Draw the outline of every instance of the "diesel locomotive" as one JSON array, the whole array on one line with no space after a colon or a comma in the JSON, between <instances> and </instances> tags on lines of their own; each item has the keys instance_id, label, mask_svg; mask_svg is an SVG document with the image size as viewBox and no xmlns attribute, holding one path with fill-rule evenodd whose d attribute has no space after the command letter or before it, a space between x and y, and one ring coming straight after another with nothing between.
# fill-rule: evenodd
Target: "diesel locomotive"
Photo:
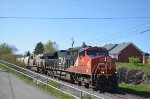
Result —
<instances>
[{"instance_id":1,"label":"diesel locomotive","mask_svg":"<svg viewBox=\"0 0 150 99\"><path fill-rule=\"evenodd\" d=\"M39 55L33 55L29 57L22 58L22 62L28 67L30 68L33 67L37 67L37 71L40 73L41 73L54 77L58 77L66 79L69 79L72 83L76 83L79 85L83 85L86 87L92 87L93 89L97 89L101 91L115 89L119 88L118 87L118 82L116 68L115 61L109 56L108 52L105 48L99 47L85 47L87 48L82 48L77 52L69 51L65 50L57 51L57 52L46 55L41 54Z\"/></svg>"}]
</instances>

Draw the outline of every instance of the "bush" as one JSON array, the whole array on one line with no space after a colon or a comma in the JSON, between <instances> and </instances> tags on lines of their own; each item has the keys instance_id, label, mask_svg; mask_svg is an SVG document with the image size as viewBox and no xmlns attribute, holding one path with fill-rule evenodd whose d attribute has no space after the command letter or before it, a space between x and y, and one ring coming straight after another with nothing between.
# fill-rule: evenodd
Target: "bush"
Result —
<instances>
[{"instance_id":1,"label":"bush","mask_svg":"<svg viewBox=\"0 0 150 99\"><path fill-rule=\"evenodd\" d=\"M137 57L132 57L134 56L130 57L129 58L129 62L133 65L138 66L138 64L140 61L141 60Z\"/></svg>"}]
</instances>

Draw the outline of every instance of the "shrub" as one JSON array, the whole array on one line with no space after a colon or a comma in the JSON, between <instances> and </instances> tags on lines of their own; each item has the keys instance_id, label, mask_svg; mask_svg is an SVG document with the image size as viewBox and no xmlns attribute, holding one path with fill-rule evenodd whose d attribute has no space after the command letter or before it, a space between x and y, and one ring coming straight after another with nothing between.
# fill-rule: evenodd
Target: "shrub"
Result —
<instances>
[{"instance_id":1,"label":"shrub","mask_svg":"<svg viewBox=\"0 0 150 99\"><path fill-rule=\"evenodd\" d=\"M140 61L141 60L137 57L132 57L134 56L130 57L129 58L129 62L133 65L138 66L138 64Z\"/></svg>"}]
</instances>

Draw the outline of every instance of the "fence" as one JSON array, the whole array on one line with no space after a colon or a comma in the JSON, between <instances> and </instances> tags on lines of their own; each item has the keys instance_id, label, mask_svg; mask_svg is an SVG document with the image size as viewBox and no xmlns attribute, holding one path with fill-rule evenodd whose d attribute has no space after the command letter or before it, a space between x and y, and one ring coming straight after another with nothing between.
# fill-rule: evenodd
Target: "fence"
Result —
<instances>
[{"instance_id":1,"label":"fence","mask_svg":"<svg viewBox=\"0 0 150 99\"><path fill-rule=\"evenodd\" d=\"M41 83L45 85L45 89L47 92L48 88L50 88L54 89L60 92L61 93L63 93L73 97L77 99L81 99L85 96L88 95L94 99L104 99L104 96L99 94L100 95L93 94L89 92L76 88L70 85L66 84L54 79L41 74L37 73L33 71L31 71L27 69L21 67L14 64L12 64L2 60L0 60L0 64L8 68L21 74L26 76L28 80L29 78L34 80L36 84L37 84ZM50 82L54 82L58 83L58 85L54 85L50 84Z\"/></svg>"}]
</instances>

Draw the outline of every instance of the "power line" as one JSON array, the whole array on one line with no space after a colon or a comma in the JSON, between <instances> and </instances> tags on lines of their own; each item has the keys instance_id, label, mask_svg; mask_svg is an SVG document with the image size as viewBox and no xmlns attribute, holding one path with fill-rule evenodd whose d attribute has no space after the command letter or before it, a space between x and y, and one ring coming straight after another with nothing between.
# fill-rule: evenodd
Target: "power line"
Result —
<instances>
[{"instance_id":1,"label":"power line","mask_svg":"<svg viewBox=\"0 0 150 99\"><path fill-rule=\"evenodd\" d=\"M130 19L150 19L150 17L4 17L6 16L2 17L1 15L0 19L38 19L43 20L41 19L50 20L115 20Z\"/></svg>"},{"instance_id":2,"label":"power line","mask_svg":"<svg viewBox=\"0 0 150 99\"><path fill-rule=\"evenodd\" d=\"M140 32L135 32L137 33L134 32L133 34L133 32L129 34L120 36L113 38L109 38L111 39L101 41L95 44L105 43L104 42L106 43L107 42L108 42L116 40L125 38L130 37L136 35L140 35L146 32L150 31L150 30L144 30Z\"/></svg>"},{"instance_id":3,"label":"power line","mask_svg":"<svg viewBox=\"0 0 150 99\"><path fill-rule=\"evenodd\" d=\"M122 35L122 33L126 33L127 35L126 31L127 32L134 29L139 28L148 24L150 24L150 22L145 22L147 23L140 24L135 26L122 31L108 35L103 36L98 38L92 39L93 40L83 41L86 43L95 41L99 40L106 41L106 40L114 38L120 36L118 35ZM79 42L75 44L77 44L77 45L82 43L83 42ZM136 32L138 31L133 31ZM129 32L132 33L134 32ZM148 27L149 29L149 26ZM146 28L147 28L147 27L146 26ZM128 32L128 34L129 34L129 33Z\"/></svg>"},{"instance_id":4,"label":"power line","mask_svg":"<svg viewBox=\"0 0 150 99\"><path fill-rule=\"evenodd\" d=\"M138 29L138 32L137 30L127 33L126 33L122 35L113 36L108 39L106 39L102 40L95 44L101 43L104 43L105 41L105 43L109 41L114 41L115 40L124 38L136 35L142 34L146 32L150 31L150 30L146 30L148 29L144 30L146 29L142 30L140 33ZM149 29L150 27L149 25L149 27L145 27Z\"/></svg>"},{"instance_id":5,"label":"power line","mask_svg":"<svg viewBox=\"0 0 150 99\"><path fill-rule=\"evenodd\" d=\"M53 20L104 20L102 19L107 20L113 20L117 19L115 20L124 19L150 19L150 17L119 17L121 18L117 17L116 18L114 17L100 17L102 18L98 17L0 17L0 19L38 19ZM142 26L146 24L149 24L150 22L148 22L143 24L142 24L128 29L120 32L119 33L115 33L111 35L108 35L107 37L111 36L114 35L112 36L120 34L127 31L131 30L140 26ZM146 30L139 33L142 33L140 34L144 33L148 31L150 31L150 30ZM91 41L91 42L95 40L99 39L101 38L98 38ZM106 36L104 37L102 38L106 38ZM104 39L102 40L105 41ZM113 39L115 39L114 37Z\"/></svg>"},{"instance_id":6,"label":"power line","mask_svg":"<svg viewBox=\"0 0 150 99\"><path fill-rule=\"evenodd\" d=\"M90 45L91 44L95 44L93 43L98 44L99 44L108 42L113 41L117 39L125 38L136 35L142 34L146 32L150 31L149 28L150 28L149 24L150 26L150 22L145 22L147 23L139 24L137 25L122 31L108 35L105 35L101 37L86 41L79 42L75 43L76 46L80 44L81 46L81 43L85 42L86 44ZM101 40L102 41L97 41L97 43L93 42L97 40ZM138 32L141 31L143 32ZM146 26L147 25L149 26ZM144 28L141 28L142 27ZM133 31L130 31L131 30ZM91 43L88 43L89 42Z\"/></svg>"}]
</instances>

